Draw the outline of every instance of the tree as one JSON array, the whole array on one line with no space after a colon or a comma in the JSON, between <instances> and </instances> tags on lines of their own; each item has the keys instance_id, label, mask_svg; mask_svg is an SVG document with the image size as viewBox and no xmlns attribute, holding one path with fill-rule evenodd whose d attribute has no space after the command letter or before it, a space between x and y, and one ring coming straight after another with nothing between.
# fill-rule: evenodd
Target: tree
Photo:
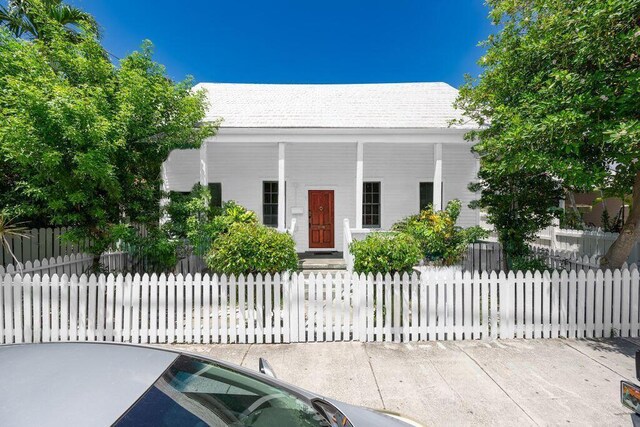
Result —
<instances>
[{"instance_id":1,"label":"tree","mask_svg":"<svg viewBox=\"0 0 640 427\"><path fill-rule=\"evenodd\" d=\"M0 5L0 25L5 26L17 37L27 36L33 38L44 38L46 25L42 20L43 15L63 26L69 37L74 39L78 37L81 30L88 31L96 35L99 35L99 27L94 17L80 9L64 3L60 0L9 0L5 6Z\"/></svg>"},{"instance_id":2,"label":"tree","mask_svg":"<svg viewBox=\"0 0 640 427\"><path fill-rule=\"evenodd\" d=\"M107 60L94 34L82 33L74 40L69 40L65 26L43 14L36 17L48 39L24 40L0 28L0 156L1 175L12 183L0 197L0 211L24 221L35 217L46 218L50 224L70 226L74 229L67 237L73 240L91 239L89 250L94 256L94 268L98 268L100 254L132 230L125 225L134 222L157 227L160 213L161 164L174 148L198 148L203 139L215 132L215 125L201 124L206 108L204 93L191 91L191 80L175 83L167 78L164 68L153 61L151 45L146 41L141 50L126 56L117 68Z\"/></svg>"},{"instance_id":3,"label":"tree","mask_svg":"<svg viewBox=\"0 0 640 427\"><path fill-rule=\"evenodd\" d=\"M640 0L533 0L527 1L489 0L490 18L501 29L482 43L486 51L479 64L484 68L478 79L469 78L461 89L457 104L469 118L482 126L467 136L478 140L475 150L482 156L481 167L485 171L500 168L506 174L526 173L532 177L542 170L569 191L607 190L613 188L633 194L633 206L620 235L603 260L605 266L618 267L625 261L633 245L640 235L640 96ZM493 180L488 182L489 186L500 183Z\"/></svg>"}]
</instances>

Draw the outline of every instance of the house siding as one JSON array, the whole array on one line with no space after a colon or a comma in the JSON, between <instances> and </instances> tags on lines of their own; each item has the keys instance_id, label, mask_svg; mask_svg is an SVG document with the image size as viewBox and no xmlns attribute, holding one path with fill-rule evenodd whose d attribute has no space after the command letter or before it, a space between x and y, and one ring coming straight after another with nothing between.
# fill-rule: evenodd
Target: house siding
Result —
<instances>
[{"instance_id":1,"label":"house siding","mask_svg":"<svg viewBox=\"0 0 640 427\"><path fill-rule=\"evenodd\" d=\"M165 162L166 176L167 182L165 183L171 191L185 192L190 191L199 180L199 149L182 149L172 151Z\"/></svg>"},{"instance_id":2,"label":"house siding","mask_svg":"<svg viewBox=\"0 0 640 427\"><path fill-rule=\"evenodd\" d=\"M476 194L468 190L468 185L477 179L477 174L479 166L479 161L470 150L472 148L467 144L447 144L443 145L442 162L442 171L444 187L443 208L449 200L458 199L462 202L462 209L457 224L466 227L479 224L479 210L473 210L468 207L469 203L478 197Z\"/></svg>"},{"instance_id":3,"label":"house siding","mask_svg":"<svg viewBox=\"0 0 640 427\"><path fill-rule=\"evenodd\" d=\"M293 217L298 221L294 236L298 251L308 251L308 190L334 190L335 250L342 250L343 232L343 219L348 218L352 227L356 224L355 212L356 143L287 143L285 147L286 213L285 220L288 227ZM419 212L419 182L433 182L434 166L434 144L398 143L364 143L364 181L381 181L381 229L388 229L399 219ZM208 182L222 182L222 200L233 200L256 212L262 222L262 181L276 181L278 176L278 143L226 143L213 140L207 143ZM475 196L467 190L467 185L475 178L478 162L470 152L468 143L443 144L442 155L443 167L444 203L457 197L464 203L458 225L468 226L478 224L478 214L466 206ZM166 162L169 188L175 191L189 191L199 180L199 150L175 150ZM292 214L294 207L301 214Z\"/></svg>"}]
</instances>

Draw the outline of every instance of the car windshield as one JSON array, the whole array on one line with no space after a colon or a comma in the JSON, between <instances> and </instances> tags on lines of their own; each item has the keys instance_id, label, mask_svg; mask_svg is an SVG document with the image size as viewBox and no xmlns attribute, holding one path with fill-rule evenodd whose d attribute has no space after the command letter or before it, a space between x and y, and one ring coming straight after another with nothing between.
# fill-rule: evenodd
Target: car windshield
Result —
<instances>
[{"instance_id":1,"label":"car windshield","mask_svg":"<svg viewBox=\"0 0 640 427\"><path fill-rule=\"evenodd\" d=\"M305 427L330 426L323 416L307 403L289 392L228 368L186 356L180 356L153 385L114 425L119 426L266 426L301 426Z\"/></svg>"}]
</instances>

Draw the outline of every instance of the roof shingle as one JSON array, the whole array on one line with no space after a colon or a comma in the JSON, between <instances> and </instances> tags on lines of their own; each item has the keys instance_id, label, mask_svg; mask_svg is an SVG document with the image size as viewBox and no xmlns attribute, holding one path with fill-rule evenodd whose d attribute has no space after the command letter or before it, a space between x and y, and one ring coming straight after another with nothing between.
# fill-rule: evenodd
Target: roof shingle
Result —
<instances>
[{"instance_id":1,"label":"roof shingle","mask_svg":"<svg viewBox=\"0 0 640 427\"><path fill-rule=\"evenodd\" d=\"M448 128L451 120L460 118L461 114L452 105L459 91L445 83L395 83L373 84L246 84L224 83L199 83L194 89L206 89L210 106L205 120L223 119L221 127L232 128ZM456 128L473 128L473 124L450 126Z\"/></svg>"}]
</instances>

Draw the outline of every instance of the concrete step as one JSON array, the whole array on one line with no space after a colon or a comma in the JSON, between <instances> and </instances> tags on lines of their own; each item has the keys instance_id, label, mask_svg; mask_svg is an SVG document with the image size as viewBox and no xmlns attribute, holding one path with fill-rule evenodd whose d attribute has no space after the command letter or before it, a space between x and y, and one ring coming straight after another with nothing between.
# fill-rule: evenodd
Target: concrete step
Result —
<instances>
[{"instance_id":1,"label":"concrete step","mask_svg":"<svg viewBox=\"0 0 640 427\"><path fill-rule=\"evenodd\" d=\"M318 274L322 274L342 272L346 271L347 266L343 258L312 258L310 259L301 259L299 266L299 271L303 272L306 276L311 273Z\"/></svg>"}]
</instances>

